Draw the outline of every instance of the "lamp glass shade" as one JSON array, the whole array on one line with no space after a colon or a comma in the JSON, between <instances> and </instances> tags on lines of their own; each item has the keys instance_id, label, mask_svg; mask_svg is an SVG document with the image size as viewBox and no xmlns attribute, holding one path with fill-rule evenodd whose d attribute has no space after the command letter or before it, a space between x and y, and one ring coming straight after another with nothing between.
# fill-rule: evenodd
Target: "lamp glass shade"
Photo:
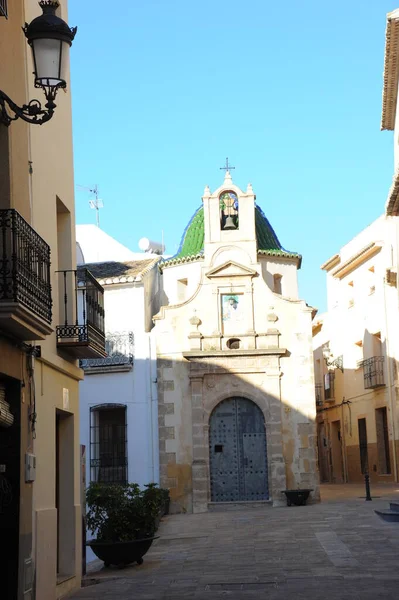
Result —
<instances>
[{"instance_id":1,"label":"lamp glass shade","mask_svg":"<svg viewBox=\"0 0 399 600\"><path fill-rule=\"evenodd\" d=\"M62 64L64 46L68 46L68 44L60 40L48 38L40 38L32 40L32 48L35 67L35 81L36 85L52 87L65 87L65 80L63 79Z\"/></svg>"}]
</instances>

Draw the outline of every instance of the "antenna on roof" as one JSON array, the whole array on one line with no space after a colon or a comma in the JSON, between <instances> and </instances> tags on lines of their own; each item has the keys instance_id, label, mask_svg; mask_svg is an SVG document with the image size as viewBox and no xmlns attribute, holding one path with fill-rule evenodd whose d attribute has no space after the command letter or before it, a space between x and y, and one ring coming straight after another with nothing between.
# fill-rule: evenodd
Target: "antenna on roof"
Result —
<instances>
[{"instance_id":1,"label":"antenna on roof","mask_svg":"<svg viewBox=\"0 0 399 600\"><path fill-rule=\"evenodd\" d=\"M100 224L99 213L99 209L103 208L104 205L102 200L98 198L98 192L99 194L98 186L96 183L93 188L88 187L79 185L76 187L82 190L85 190L93 194L94 194L94 199L89 200L89 207L96 210L96 224L98 228Z\"/></svg>"}]
</instances>

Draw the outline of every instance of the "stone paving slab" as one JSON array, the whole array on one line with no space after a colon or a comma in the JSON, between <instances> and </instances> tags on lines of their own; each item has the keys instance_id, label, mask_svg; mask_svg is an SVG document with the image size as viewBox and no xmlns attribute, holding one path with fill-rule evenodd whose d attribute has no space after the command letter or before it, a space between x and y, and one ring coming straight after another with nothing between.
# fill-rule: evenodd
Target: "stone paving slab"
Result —
<instances>
[{"instance_id":1,"label":"stone paving slab","mask_svg":"<svg viewBox=\"0 0 399 600\"><path fill-rule=\"evenodd\" d=\"M385 507L389 499L399 499L399 486L388 487L379 492L380 498L367 502L359 498L363 490L352 486L345 501L342 486L335 486L339 493L335 496L328 488L325 493L326 502L300 507L288 507L274 508L262 506L256 509L208 513L199 515L175 515L164 518L159 531L160 538L154 543L141 566L135 565L122 570L101 568L101 561L91 564L91 571L86 578L100 583L83 588L69 598L76 600L177 600L181 599L210 600L218 599L245 600L265 598L269 600L386 600L399 600L399 525L394 523L386 523L374 514L374 509Z\"/></svg>"}]
</instances>

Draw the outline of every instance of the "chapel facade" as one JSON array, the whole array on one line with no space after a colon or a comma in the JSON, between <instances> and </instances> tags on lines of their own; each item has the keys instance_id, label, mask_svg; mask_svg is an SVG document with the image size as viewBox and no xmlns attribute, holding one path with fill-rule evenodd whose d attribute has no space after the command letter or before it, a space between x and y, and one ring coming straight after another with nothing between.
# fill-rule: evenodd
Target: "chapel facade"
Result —
<instances>
[{"instance_id":1,"label":"chapel facade","mask_svg":"<svg viewBox=\"0 0 399 600\"><path fill-rule=\"evenodd\" d=\"M170 489L172 511L205 512L215 503L271 501L275 506L285 503L283 489L312 488L312 501L319 500L315 422L315 404L311 325L313 309L298 297L297 271L301 264L301 255L284 250L265 215L258 205L251 185L244 191L234 184L227 170L223 185L213 192L205 188L202 203L189 222L176 255L161 262L163 295L161 311L154 317L157 345L157 369L159 416L160 484Z\"/></svg>"}]
</instances>

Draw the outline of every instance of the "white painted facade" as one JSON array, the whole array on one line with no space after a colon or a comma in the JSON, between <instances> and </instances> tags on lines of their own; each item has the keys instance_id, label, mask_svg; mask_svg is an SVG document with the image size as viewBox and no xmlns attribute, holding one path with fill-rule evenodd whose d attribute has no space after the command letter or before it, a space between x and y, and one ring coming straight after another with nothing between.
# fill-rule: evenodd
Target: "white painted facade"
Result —
<instances>
[{"instance_id":1,"label":"white painted facade","mask_svg":"<svg viewBox=\"0 0 399 600\"><path fill-rule=\"evenodd\" d=\"M107 313L106 331L114 333L119 332L133 332L134 340L134 358L131 370L124 372L112 372L92 373L88 370L85 371L85 378L81 385L80 398L81 420L81 443L86 446L86 480L88 484L92 479L90 464L91 451L90 446L90 426L93 422L93 414L90 410L95 406L112 403L126 405L128 481L137 483L142 486L148 482L159 482L159 469L157 433L158 429L157 412L156 359L152 334L144 329L144 286L135 284L105 286L104 302Z\"/></svg>"},{"instance_id":2,"label":"white painted facade","mask_svg":"<svg viewBox=\"0 0 399 600\"><path fill-rule=\"evenodd\" d=\"M103 460L104 453L100 454L99 411L96 407L107 405L107 411L111 405L124 407L126 433L125 456L127 460L126 481L142 486L151 482L159 483L158 417L156 371L156 351L152 327L152 316L159 308L159 274L156 265L158 257L148 253L133 253L95 226L77 226L78 253L80 258L104 288L104 306L107 316L105 326L106 336L133 333L132 364L105 366L108 359L83 363L85 377L80 386L80 441L86 448L86 484L96 480L105 480L112 472L112 468L97 468L92 466L92 460ZM85 256L95 257L107 258L107 262L88 262ZM90 548L87 548L87 563L95 558ZM122 451L119 444L118 452Z\"/></svg>"},{"instance_id":3,"label":"white painted facade","mask_svg":"<svg viewBox=\"0 0 399 600\"><path fill-rule=\"evenodd\" d=\"M111 261L129 261L146 259L155 255L145 252L134 252L113 238L95 225L91 224L82 224L76 226L76 238L79 244L78 253L78 260L83 252L84 262L89 263Z\"/></svg>"}]
</instances>

